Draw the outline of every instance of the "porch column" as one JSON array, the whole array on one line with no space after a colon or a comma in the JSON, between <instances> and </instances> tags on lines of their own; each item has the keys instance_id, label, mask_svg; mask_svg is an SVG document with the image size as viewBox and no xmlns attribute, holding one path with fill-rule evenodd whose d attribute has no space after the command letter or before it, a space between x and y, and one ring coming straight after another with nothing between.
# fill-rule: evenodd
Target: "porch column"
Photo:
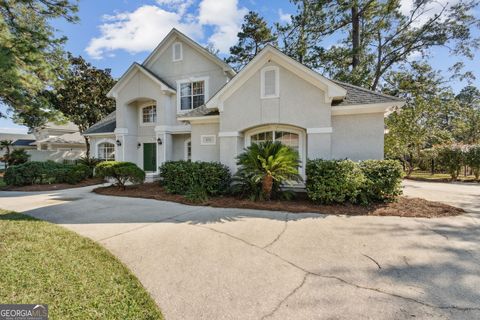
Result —
<instances>
[{"instance_id":1,"label":"porch column","mask_svg":"<svg viewBox=\"0 0 480 320\"><path fill-rule=\"evenodd\" d=\"M307 159L331 159L331 135L333 131L331 127L324 127L320 128L307 128Z\"/></svg>"},{"instance_id":2,"label":"porch column","mask_svg":"<svg viewBox=\"0 0 480 320\"><path fill-rule=\"evenodd\" d=\"M220 162L228 167L233 175L237 171L236 158L242 151L244 147L244 141L243 134L236 132L219 132L218 136L220 141Z\"/></svg>"},{"instance_id":3,"label":"porch column","mask_svg":"<svg viewBox=\"0 0 480 320\"><path fill-rule=\"evenodd\" d=\"M155 141L157 144L157 167L161 166L164 162L172 160L173 146L172 134L168 131L166 131L162 128L155 128ZM160 139L162 143L160 146L158 143L159 139ZM158 167L156 172L158 173Z\"/></svg>"}]
</instances>

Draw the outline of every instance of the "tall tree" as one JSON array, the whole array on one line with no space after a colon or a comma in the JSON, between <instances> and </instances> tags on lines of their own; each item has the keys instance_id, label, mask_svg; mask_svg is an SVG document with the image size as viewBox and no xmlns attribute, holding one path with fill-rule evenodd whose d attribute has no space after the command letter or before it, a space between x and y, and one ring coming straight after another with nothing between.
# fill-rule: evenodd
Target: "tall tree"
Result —
<instances>
[{"instance_id":1,"label":"tall tree","mask_svg":"<svg viewBox=\"0 0 480 320\"><path fill-rule=\"evenodd\" d=\"M32 113L40 114L39 110L45 110L45 100L38 98L38 94L44 90L54 85L57 78L56 70L65 66L65 61L63 57L63 45L66 38L56 36L54 28L50 24L51 20L61 18L71 22L77 21L75 14L77 10L76 0L0 0L0 102L8 107L28 125L28 114ZM22 115L27 116L24 120Z\"/></svg>"},{"instance_id":2,"label":"tall tree","mask_svg":"<svg viewBox=\"0 0 480 320\"><path fill-rule=\"evenodd\" d=\"M460 91L456 98L460 105L460 111L458 115L454 120L456 124L456 129L455 133L457 141L469 144L475 144L480 143L480 90L473 86L467 86Z\"/></svg>"},{"instance_id":3,"label":"tall tree","mask_svg":"<svg viewBox=\"0 0 480 320\"><path fill-rule=\"evenodd\" d=\"M238 71L254 58L256 54L260 52L267 44L274 44L276 41L276 37L267 23L258 13L250 11L249 13L245 15L241 30L238 34L238 43L230 48L230 55L226 60L226 62L231 64L234 69Z\"/></svg>"},{"instance_id":4,"label":"tall tree","mask_svg":"<svg viewBox=\"0 0 480 320\"><path fill-rule=\"evenodd\" d=\"M479 28L480 22L474 15L474 11L478 6L478 0L461 0L452 5L431 0L420 0L412 1L412 6L407 10L403 1L397 0L340 0L336 1L320 0L290 0L297 5L298 10L291 23L279 28L285 42L284 49L286 53L302 62L304 52L310 57L309 66L319 67L333 77L376 90L382 79L387 73L400 65L408 63L407 58L417 54L425 56L429 54L431 47L449 47L452 54L472 58L475 50L479 45L479 41L475 36L474 30ZM458 71L462 64L455 63L452 70ZM324 48L324 44L329 44L329 48Z\"/></svg>"},{"instance_id":5,"label":"tall tree","mask_svg":"<svg viewBox=\"0 0 480 320\"><path fill-rule=\"evenodd\" d=\"M86 61L81 57L75 57L69 54L69 67L55 91L50 92L50 100L53 108L61 112L67 118L78 126L81 133L110 113L115 110L115 101L106 97L108 91L114 86L116 81L112 78L109 69L104 70L96 68ZM89 157L89 142L87 137L84 138L87 146L87 157Z\"/></svg>"}]
</instances>

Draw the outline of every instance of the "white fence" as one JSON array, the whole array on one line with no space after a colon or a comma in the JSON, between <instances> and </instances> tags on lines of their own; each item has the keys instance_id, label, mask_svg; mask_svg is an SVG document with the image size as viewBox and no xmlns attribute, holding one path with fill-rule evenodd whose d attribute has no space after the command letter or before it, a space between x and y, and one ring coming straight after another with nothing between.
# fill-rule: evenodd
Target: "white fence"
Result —
<instances>
[{"instance_id":1,"label":"white fence","mask_svg":"<svg viewBox=\"0 0 480 320\"><path fill-rule=\"evenodd\" d=\"M30 161L47 161L49 160L57 162L62 162L65 160L69 161L76 160L86 155L86 152L83 150L57 150L53 151L39 150L27 150L27 152L30 156Z\"/></svg>"}]
</instances>

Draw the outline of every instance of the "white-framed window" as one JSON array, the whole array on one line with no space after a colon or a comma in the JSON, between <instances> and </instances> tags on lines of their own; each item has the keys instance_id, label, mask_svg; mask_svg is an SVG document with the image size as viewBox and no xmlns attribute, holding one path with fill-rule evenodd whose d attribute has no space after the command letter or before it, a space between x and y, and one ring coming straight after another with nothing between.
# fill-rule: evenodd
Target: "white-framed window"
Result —
<instances>
[{"instance_id":1,"label":"white-framed window","mask_svg":"<svg viewBox=\"0 0 480 320\"><path fill-rule=\"evenodd\" d=\"M186 80L181 80L177 82L177 103L178 107L177 109L178 113L188 112L189 111L204 105L204 104L208 98L207 94L208 90L208 78L198 78L200 79Z\"/></svg>"},{"instance_id":2,"label":"white-framed window","mask_svg":"<svg viewBox=\"0 0 480 320\"><path fill-rule=\"evenodd\" d=\"M142 123L146 124L147 123L155 123L157 114L156 113L156 105L147 105L149 106L142 107Z\"/></svg>"},{"instance_id":3,"label":"white-framed window","mask_svg":"<svg viewBox=\"0 0 480 320\"><path fill-rule=\"evenodd\" d=\"M183 47L181 42L175 42L172 47L172 60L175 62L183 60Z\"/></svg>"},{"instance_id":4,"label":"white-framed window","mask_svg":"<svg viewBox=\"0 0 480 320\"><path fill-rule=\"evenodd\" d=\"M275 66L270 66L262 69L261 72L261 98L275 98L279 97L279 68Z\"/></svg>"},{"instance_id":5,"label":"white-framed window","mask_svg":"<svg viewBox=\"0 0 480 320\"><path fill-rule=\"evenodd\" d=\"M186 161L190 161L192 158L192 150L191 139L186 139L184 143L184 160Z\"/></svg>"},{"instance_id":6,"label":"white-framed window","mask_svg":"<svg viewBox=\"0 0 480 320\"><path fill-rule=\"evenodd\" d=\"M201 139L200 144L203 145L215 145L216 143L216 136L214 135L201 135Z\"/></svg>"},{"instance_id":7,"label":"white-framed window","mask_svg":"<svg viewBox=\"0 0 480 320\"><path fill-rule=\"evenodd\" d=\"M114 161L115 159L115 146L113 143L105 142L104 142L97 145L97 158L101 160L108 161Z\"/></svg>"},{"instance_id":8,"label":"white-framed window","mask_svg":"<svg viewBox=\"0 0 480 320\"><path fill-rule=\"evenodd\" d=\"M299 128L283 125L269 125L260 127L250 130L245 133L245 147L249 147L253 143L259 143L267 141L278 141L290 147L298 152L300 161L299 173L303 176L305 171L306 155L304 146L305 144L305 132Z\"/></svg>"}]
</instances>

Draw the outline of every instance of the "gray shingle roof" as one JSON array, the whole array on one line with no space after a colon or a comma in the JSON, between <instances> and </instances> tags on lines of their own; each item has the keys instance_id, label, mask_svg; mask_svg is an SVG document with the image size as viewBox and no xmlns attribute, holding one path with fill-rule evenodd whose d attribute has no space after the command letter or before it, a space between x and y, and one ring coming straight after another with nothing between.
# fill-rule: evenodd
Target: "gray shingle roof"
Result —
<instances>
[{"instance_id":1,"label":"gray shingle roof","mask_svg":"<svg viewBox=\"0 0 480 320\"><path fill-rule=\"evenodd\" d=\"M135 64L137 65L145 71L157 79L171 89L175 91L176 91L176 88L173 87L165 81L160 77L150 70L148 69L144 66L140 64L136 63Z\"/></svg>"},{"instance_id":2,"label":"gray shingle roof","mask_svg":"<svg viewBox=\"0 0 480 320\"><path fill-rule=\"evenodd\" d=\"M98 122L86 130L83 134L88 134L107 133L113 133L116 128L116 112L114 111Z\"/></svg>"},{"instance_id":3,"label":"gray shingle roof","mask_svg":"<svg viewBox=\"0 0 480 320\"><path fill-rule=\"evenodd\" d=\"M367 104L373 104L391 102L399 102L403 101L402 99L377 92L353 85L342 82L335 80L330 80L345 89L347 92L346 96L343 100L339 101L333 101L332 106L362 105Z\"/></svg>"},{"instance_id":4,"label":"gray shingle roof","mask_svg":"<svg viewBox=\"0 0 480 320\"><path fill-rule=\"evenodd\" d=\"M13 146L30 146L31 143L35 142L35 140L29 139L19 139L13 142Z\"/></svg>"},{"instance_id":5,"label":"gray shingle roof","mask_svg":"<svg viewBox=\"0 0 480 320\"><path fill-rule=\"evenodd\" d=\"M206 116L219 115L218 109L208 108L205 107L205 105L203 105L190 111L180 116L179 117L179 118L188 117L199 117Z\"/></svg>"}]
</instances>

